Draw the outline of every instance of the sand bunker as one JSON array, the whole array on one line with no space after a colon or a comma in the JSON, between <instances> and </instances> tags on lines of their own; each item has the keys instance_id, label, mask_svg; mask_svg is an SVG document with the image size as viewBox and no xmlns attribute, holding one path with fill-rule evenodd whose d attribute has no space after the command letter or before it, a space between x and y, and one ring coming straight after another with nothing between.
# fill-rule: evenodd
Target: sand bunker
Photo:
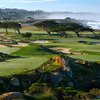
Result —
<instances>
[{"instance_id":1,"label":"sand bunker","mask_svg":"<svg viewBox=\"0 0 100 100\"><path fill-rule=\"evenodd\" d=\"M4 48L7 46L1 45L0 44L1 49L3 47Z\"/></svg>"},{"instance_id":2,"label":"sand bunker","mask_svg":"<svg viewBox=\"0 0 100 100\"><path fill-rule=\"evenodd\" d=\"M49 41L45 40L34 40L30 41L30 43L49 43Z\"/></svg>"},{"instance_id":3,"label":"sand bunker","mask_svg":"<svg viewBox=\"0 0 100 100\"><path fill-rule=\"evenodd\" d=\"M51 47L53 48L48 48L50 49L57 52L61 52L67 54L72 54L70 53L77 55L88 55L84 53L79 53L71 52L69 51L73 48L68 48L56 47Z\"/></svg>"},{"instance_id":4,"label":"sand bunker","mask_svg":"<svg viewBox=\"0 0 100 100\"><path fill-rule=\"evenodd\" d=\"M53 48L48 48L57 52L67 53L70 54L71 52L70 53L71 48L67 48L57 47L51 47Z\"/></svg>"},{"instance_id":5,"label":"sand bunker","mask_svg":"<svg viewBox=\"0 0 100 100\"><path fill-rule=\"evenodd\" d=\"M18 47L24 47L29 46L28 43L19 43L11 46Z\"/></svg>"}]
</instances>

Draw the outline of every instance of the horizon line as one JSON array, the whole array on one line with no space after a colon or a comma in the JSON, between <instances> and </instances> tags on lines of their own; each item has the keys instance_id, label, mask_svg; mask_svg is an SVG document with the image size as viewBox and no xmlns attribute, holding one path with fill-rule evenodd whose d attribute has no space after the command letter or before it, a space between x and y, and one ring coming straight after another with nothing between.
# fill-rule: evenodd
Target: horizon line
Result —
<instances>
[{"instance_id":1,"label":"horizon line","mask_svg":"<svg viewBox=\"0 0 100 100\"><path fill-rule=\"evenodd\" d=\"M50 12L59 12L64 13L62 12L75 13L100 13L100 12L91 12L87 11L89 12L85 11L47 11L40 9L36 9L32 10L31 8L31 10L23 8L19 8L15 7L12 8L0 7L0 9L15 9L22 10L33 11L37 11Z\"/></svg>"}]
</instances>

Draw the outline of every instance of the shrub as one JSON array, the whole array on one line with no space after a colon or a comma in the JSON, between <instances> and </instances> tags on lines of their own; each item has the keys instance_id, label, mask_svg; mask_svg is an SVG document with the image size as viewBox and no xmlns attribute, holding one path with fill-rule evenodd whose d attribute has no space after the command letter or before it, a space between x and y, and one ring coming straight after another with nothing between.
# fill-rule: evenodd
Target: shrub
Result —
<instances>
[{"instance_id":1,"label":"shrub","mask_svg":"<svg viewBox=\"0 0 100 100\"><path fill-rule=\"evenodd\" d=\"M68 94L68 95L75 96L78 92L78 90L73 90L72 87L66 87L64 92Z\"/></svg>"},{"instance_id":2,"label":"shrub","mask_svg":"<svg viewBox=\"0 0 100 100\"><path fill-rule=\"evenodd\" d=\"M28 39L26 40L30 40L30 38L32 35L33 34L28 32L23 34L22 33L22 37L24 37Z\"/></svg>"},{"instance_id":3,"label":"shrub","mask_svg":"<svg viewBox=\"0 0 100 100\"><path fill-rule=\"evenodd\" d=\"M89 93L95 96L100 96L100 89L96 88L95 88L91 90L90 91Z\"/></svg>"},{"instance_id":4,"label":"shrub","mask_svg":"<svg viewBox=\"0 0 100 100\"><path fill-rule=\"evenodd\" d=\"M56 96L55 98L54 93L50 87L48 87L46 83L36 83L32 84L32 86L27 90L29 90L29 94L30 94L36 98L38 100L56 100Z\"/></svg>"},{"instance_id":5,"label":"shrub","mask_svg":"<svg viewBox=\"0 0 100 100\"><path fill-rule=\"evenodd\" d=\"M46 83L35 83L31 85L32 86L28 88L30 89L28 89L30 94L40 94L45 92L49 90L50 89L47 85Z\"/></svg>"}]
</instances>

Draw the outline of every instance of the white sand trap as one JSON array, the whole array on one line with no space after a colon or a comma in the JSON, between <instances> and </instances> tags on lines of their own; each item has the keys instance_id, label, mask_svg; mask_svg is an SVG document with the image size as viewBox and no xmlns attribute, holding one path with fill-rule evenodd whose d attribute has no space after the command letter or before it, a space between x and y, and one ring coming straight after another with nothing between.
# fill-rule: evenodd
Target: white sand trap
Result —
<instances>
[{"instance_id":1,"label":"white sand trap","mask_svg":"<svg viewBox=\"0 0 100 100\"><path fill-rule=\"evenodd\" d=\"M61 53L71 54L72 53L76 55L82 55L80 54L84 55L88 55L84 53L83 54L81 53L70 52L70 50L73 48L68 48L56 47L51 47L53 48L48 48L57 52L63 52Z\"/></svg>"},{"instance_id":2,"label":"white sand trap","mask_svg":"<svg viewBox=\"0 0 100 100\"><path fill-rule=\"evenodd\" d=\"M5 48L7 46L1 45L0 44L0 48Z\"/></svg>"},{"instance_id":3,"label":"white sand trap","mask_svg":"<svg viewBox=\"0 0 100 100\"><path fill-rule=\"evenodd\" d=\"M49 41L45 40L34 40L30 41L30 43L49 43Z\"/></svg>"},{"instance_id":4,"label":"white sand trap","mask_svg":"<svg viewBox=\"0 0 100 100\"><path fill-rule=\"evenodd\" d=\"M18 47L24 47L29 46L28 43L19 43L11 46Z\"/></svg>"},{"instance_id":5,"label":"white sand trap","mask_svg":"<svg viewBox=\"0 0 100 100\"><path fill-rule=\"evenodd\" d=\"M71 52L70 53L71 48L67 48L57 47L52 47L54 48L49 48L49 49L59 52L70 54Z\"/></svg>"}]
</instances>

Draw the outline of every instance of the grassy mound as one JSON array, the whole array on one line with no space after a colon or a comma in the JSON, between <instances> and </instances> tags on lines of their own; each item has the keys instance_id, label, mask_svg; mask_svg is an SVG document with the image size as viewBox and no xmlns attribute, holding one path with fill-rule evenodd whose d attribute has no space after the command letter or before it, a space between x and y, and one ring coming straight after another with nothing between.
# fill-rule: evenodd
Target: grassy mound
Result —
<instances>
[{"instance_id":1,"label":"grassy mound","mask_svg":"<svg viewBox=\"0 0 100 100\"><path fill-rule=\"evenodd\" d=\"M26 56L31 56L44 55L51 55L56 53L46 48L44 48L40 46L34 45L35 46L22 47L20 47L20 50L13 53L12 52L13 55Z\"/></svg>"}]
</instances>

